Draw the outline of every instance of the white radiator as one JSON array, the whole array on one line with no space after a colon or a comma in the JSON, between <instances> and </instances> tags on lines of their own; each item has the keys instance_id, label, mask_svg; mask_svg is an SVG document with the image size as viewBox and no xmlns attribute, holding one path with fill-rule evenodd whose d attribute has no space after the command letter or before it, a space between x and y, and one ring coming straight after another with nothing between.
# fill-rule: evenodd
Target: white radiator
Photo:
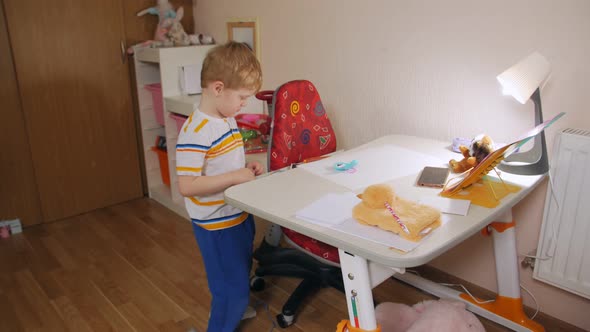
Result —
<instances>
[{"instance_id":1,"label":"white radiator","mask_svg":"<svg viewBox=\"0 0 590 332\"><path fill-rule=\"evenodd\" d=\"M574 129L565 129L556 137L551 164L551 172L553 185L547 191L543 221L539 241L537 255L542 258L535 261L534 278L590 299L590 131Z\"/></svg>"}]
</instances>

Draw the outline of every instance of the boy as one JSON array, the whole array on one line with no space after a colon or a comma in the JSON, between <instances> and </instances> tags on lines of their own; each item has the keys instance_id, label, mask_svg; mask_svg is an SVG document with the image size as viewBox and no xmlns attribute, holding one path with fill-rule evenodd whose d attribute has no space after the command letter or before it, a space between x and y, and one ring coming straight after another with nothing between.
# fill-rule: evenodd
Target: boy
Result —
<instances>
[{"instance_id":1,"label":"boy","mask_svg":"<svg viewBox=\"0 0 590 332\"><path fill-rule=\"evenodd\" d=\"M203 63L201 74L202 95L199 107L186 121L180 133L176 148L178 181L180 193L185 197L185 205L192 222L193 230L203 258L212 299L208 332L233 332L237 327L249 303L249 276L252 262L253 242L255 229L252 215L224 203L223 191L228 187L252 180L263 172L262 166L257 161L246 164L242 138L234 117L246 104L246 100L260 89L262 80L260 64L248 46L242 43L230 42L210 49Z\"/></svg>"}]
</instances>

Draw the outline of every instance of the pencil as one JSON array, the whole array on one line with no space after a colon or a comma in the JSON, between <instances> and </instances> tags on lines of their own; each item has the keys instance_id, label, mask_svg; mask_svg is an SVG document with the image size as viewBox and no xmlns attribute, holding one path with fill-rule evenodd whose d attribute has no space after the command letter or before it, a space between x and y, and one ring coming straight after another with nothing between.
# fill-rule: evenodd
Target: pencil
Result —
<instances>
[{"instance_id":1,"label":"pencil","mask_svg":"<svg viewBox=\"0 0 590 332\"><path fill-rule=\"evenodd\" d=\"M385 201L385 206L391 214L402 229L406 234L410 234L410 232L409 230L404 224L399 217L394 211L390 204L386 202Z\"/></svg>"}]
</instances>

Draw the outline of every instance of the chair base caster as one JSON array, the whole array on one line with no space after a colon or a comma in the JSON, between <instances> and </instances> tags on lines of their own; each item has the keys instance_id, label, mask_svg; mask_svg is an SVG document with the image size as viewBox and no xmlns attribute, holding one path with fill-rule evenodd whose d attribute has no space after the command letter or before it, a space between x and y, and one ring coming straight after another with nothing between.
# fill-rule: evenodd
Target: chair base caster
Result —
<instances>
[{"instance_id":1,"label":"chair base caster","mask_svg":"<svg viewBox=\"0 0 590 332\"><path fill-rule=\"evenodd\" d=\"M288 316L281 314L280 314L276 316L276 317L278 325L282 328L285 328L293 324L294 322L294 316Z\"/></svg>"},{"instance_id":2,"label":"chair base caster","mask_svg":"<svg viewBox=\"0 0 590 332\"><path fill-rule=\"evenodd\" d=\"M265 286L265 281L263 278L256 276L252 276L250 279L250 283L249 283L251 291L256 291L256 292L264 290Z\"/></svg>"}]
</instances>

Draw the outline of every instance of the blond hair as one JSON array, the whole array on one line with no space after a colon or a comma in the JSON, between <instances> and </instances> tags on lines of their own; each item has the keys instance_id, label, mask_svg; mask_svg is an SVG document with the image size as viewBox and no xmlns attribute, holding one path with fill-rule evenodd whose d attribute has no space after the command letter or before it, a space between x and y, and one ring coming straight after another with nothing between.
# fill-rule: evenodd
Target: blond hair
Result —
<instances>
[{"instance_id":1,"label":"blond hair","mask_svg":"<svg viewBox=\"0 0 590 332\"><path fill-rule=\"evenodd\" d=\"M262 73L260 64L255 55L247 44L233 41L230 41L224 44L214 47L208 52L203 64L201 74L201 87L206 88L209 83L216 81L221 81L227 89L239 89L243 88L256 90L256 92L260 90L262 83Z\"/></svg>"}]
</instances>

